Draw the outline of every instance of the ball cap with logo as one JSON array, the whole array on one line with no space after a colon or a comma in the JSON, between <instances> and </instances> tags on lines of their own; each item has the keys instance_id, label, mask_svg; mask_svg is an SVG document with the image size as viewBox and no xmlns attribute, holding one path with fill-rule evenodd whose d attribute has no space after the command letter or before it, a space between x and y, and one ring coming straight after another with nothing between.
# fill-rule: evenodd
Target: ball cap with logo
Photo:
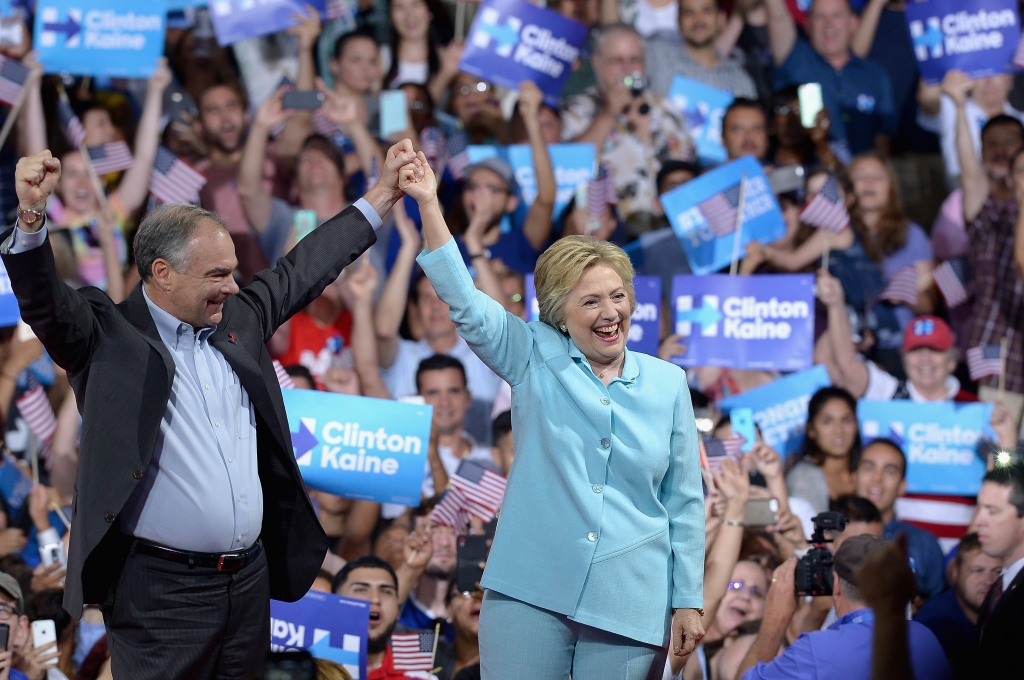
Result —
<instances>
[{"instance_id":1,"label":"ball cap with logo","mask_svg":"<svg viewBox=\"0 0 1024 680\"><path fill-rule=\"evenodd\" d=\"M0 592L7 595L14 600L19 612L24 614L24 603L22 590L17 580L9 574L0 572Z\"/></svg>"},{"instance_id":2,"label":"ball cap with logo","mask_svg":"<svg viewBox=\"0 0 1024 680\"><path fill-rule=\"evenodd\" d=\"M939 317L928 315L915 317L907 326L904 333L903 346L903 351L907 352L921 348L927 348L939 351L946 351L954 347L955 343L952 331L947 323Z\"/></svg>"},{"instance_id":3,"label":"ball cap with logo","mask_svg":"<svg viewBox=\"0 0 1024 680\"><path fill-rule=\"evenodd\" d=\"M466 168L463 176L467 182L474 172L480 169L486 169L498 175L505 184L510 194L515 194L517 187L513 169L510 164L498 157L489 157L470 165Z\"/></svg>"},{"instance_id":4,"label":"ball cap with logo","mask_svg":"<svg viewBox=\"0 0 1024 680\"><path fill-rule=\"evenodd\" d=\"M867 557L885 546L886 541L878 536L864 534L846 539L835 553L834 560L834 572L845 581L857 585L855 574Z\"/></svg>"}]
</instances>

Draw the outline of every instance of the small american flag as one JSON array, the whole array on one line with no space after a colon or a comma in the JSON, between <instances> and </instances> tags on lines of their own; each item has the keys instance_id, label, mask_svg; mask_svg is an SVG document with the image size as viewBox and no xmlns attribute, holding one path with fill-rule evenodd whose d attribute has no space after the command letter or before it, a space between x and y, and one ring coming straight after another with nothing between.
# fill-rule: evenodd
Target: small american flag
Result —
<instances>
[{"instance_id":1,"label":"small american flag","mask_svg":"<svg viewBox=\"0 0 1024 680\"><path fill-rule=\"evenodd\" d=\"M445 156L447 159L447 167L454 179L459 180L463 178L464 171L469 164L469 159L467 150L468 138L464 132L460 131L455 133L447 139L445 151Z\"/></svg>"},{"instance_id":2,"label":"small american flag","mask_svg":"<svg viewBox=\"0 0 1024 680\"><path fill-rule=\"evenodd\" d=\"M718 237L723 237L731 234L735 231L740 190L739 183L727 189L698 204L699 209L713 234Z\"/></svg>"},{"instance_id":3,"label":"small american flag","mask_svg":"<svg viewBox=\"0 0 1024 680\"><path fill-rule=\"evenodd\" d=\"M421 131L420 136L420 146L432 170L439 175L443 168L443 163L446 158L444 153L445 141L444 135L440 128L436 126L428 126Z\"/></svg>"},{"instance_id":4,"label":"small american flag","mask_svg":"<svg viewBox=\"0 0 1024 680\"><path fill-rule=\"evenodd\" d=\"M435 632L413 632L411 633L393 633L391 639L391 645L394 669L400 671L422 671L429 672L433 669L434 657Z\"/></svg>"},{"instance_id":5,"label":"small american flag","mask_svg":"<svg viewBox=\"0 0 1024 680\"><path fill-rule=\"evenodd\" d=\"M1002 363L999 345L987 345L968 349L966 356L971 380L976 381L989 376L998 376L1002 371Z\"/></svg>"},{"instance_id":6,"label":"small american flag","mask_svg":"<svg viewBox=\"0 0 1024 680\"><path fill-rule=\"evenodd\" d=\"M274 367L277 378L282 389L294 389L296 386L290 375L286 372L282 364L277 360L273 360L272 363Z\"/></svg>"},{"instance_id":7,"label":"small american flag","mask_svg":"<svg viewBox=\"0 0 1024 680\"><path fill-rule=\"evenodd\" d=\"M726 453L726 458L737 461L742 457L742 448L745 443L745 439L739 436L735 436L722 440L723 445Z\"/></svg>"},{"instance_id":8,"label":"small american flag","mask_svg":"<svg viewBox=\"0 0 1024 680\"><path fill-rule=\"evenodd\" d=\"M832 233L839 233L848 227L850 220L848 212L839 194L837 185L834 176L829 174L826 183L822 188L808 203L801 212L799 217L800 221L815 227L823 229Z\"/></svg>"},{"instance_id":9,"label":"small american flag","mask_svg":"<svg viewBox=\"0 0 1024 680\"><path fill-rule=\"evenodd\" d=\"M199 191L206 183L205 176L180 159L162 145L158 149L150 180L150 192L160 201L164 203L198 203Z\"/></svg>"},{"instance_id":10,"label":"small american flag","mask_svg":"<svg viewBox=\"0 0 1024 680\"><path fill-rule=\"evenodd\" d=\"M961 256L942 263L933 272L933 279L944 299L948 308L952 309L966 302L970 296L966 286L973 280L973 274L967 256Z\"/></svg>"},{"instance_id":11,"label":"small american flag","mask_svg":"<svg viewBox=\"0 0 1024 680\"><path fill-rule=\"evenodd\" d=\"M501 475L487 469L478 463L467 460L463 460L450 480L451 485L460 491L465 498L465 509L472 515L489 522L500 508L507 482Z\"/></svg>"},{"instance_id":12,"label":"small american flag","mask_svg":"<svg viewBox=\"0 0 1024 680\"><path fill-rule=\"evenodd\" d=\"M85 140L85 131L81 122L75 113L66 98L60 97L57 102L57 109L59 121L59 125L68 142L75 148L79 148Z\"/></svg>"},{"instance_id":13,"label":"small american flag","mask_svg":"<svg viewBox=\"0 0 1024 680\"><path fill-rule=\"evenodd\" d=\"M377 159L375 156L372 160L370 173L366 182L366 191L373 187L379 182L381 175Z\"/></svg>"},{"instance_id":14,"label":"small american flag","mask_svg":"<svg viewBox=\"0 0 1024 680\"><path fill-rule=\"evenodd\" d=\"M883 291L878 297L879 301L887 301L915 306L918 300L917 283L917 273L915 265L907 265L896 272L892 277Z\"/></svg>"},{"instance_id":15,"label":"small american flag","mask_svg":"<svg viewBox=\"0 0 1024 680\"><path fill-rule=\"evenodd\" d=\"M0 101L13 107L17 101L29 75L30 70L18 61L13 59L0 57L0 93Z\"/></svg>"},{"instance_id":16,"label":"small american flag","mask_svg":"<svg viewBox=\"0 0 1024 680\"><path fill-rule=\"evenodd\" d=\"M101 175L122 171L132 167L134 159L128 146L124 141L115 141L96 147L87 147L89 159L96 174Z\"/></svg>"},{"instance_id":17,"label":"small american flag","mask_svg":"<svg viewBox=\"0 0 1024 680\"><path fill-rule=\"evenodd\" d=\"M41 442L49 442L54 435L57 427L57 419L42 385L37 384L16 400L17 407L30 429Z\"/></svg>"},{"instance_id":18,"label":"small american flag","mask_svg":"<svg viewBox=\"0 0 1024 680\"><path fill-rule=\"evenodd\" d=\"M608 205L617 204L618 199L612 174L606 164L601 164L598 169L597 177L588 183L587 194L587 210L593 217L604 217L608 211Z\"/></svg>"},{"instance_id":19,"label":"small american flag","mask_svg":"<svg viewBox=\"0 0 1024 680\"><path fill-rule=\"evenodd\" d=\"M312 124L316 133L332 139L336 136L342 134L341 128L320 111L316 111L312 117Z\"/></svg>"},{"instance_id":20,"label":"small american flag","mask_svg":"<svg viewBox=\"0 0 1024 680\"><path fill-rule=\"evenodd\" d=\"M430 517L435 524L452 526L458 534L470 521L470 515L465 509L465 497L455 488L449 488L433 510Z\"/></svg>"}]
</instances>

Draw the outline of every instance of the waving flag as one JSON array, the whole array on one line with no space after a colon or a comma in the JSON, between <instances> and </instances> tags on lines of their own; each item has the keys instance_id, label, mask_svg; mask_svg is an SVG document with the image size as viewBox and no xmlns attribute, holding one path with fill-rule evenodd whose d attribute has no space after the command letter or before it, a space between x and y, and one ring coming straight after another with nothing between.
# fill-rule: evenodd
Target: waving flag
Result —
<instances>
[{"instance_id":1,"label":"waving flag","mask_svg":"<svg viewBox=\"0 0 1024 680\"><path fill-rule=\"evenodd\" d=\"M158 149L150 179L150 192L160 201L164 203L198 203L199 191L206 183L205 176L180 159L162 145Z\"/></svg>"},{"instance_id":2,"label":"waving flag","mask_svg":"<svg viewBox=\"0 0 1024 680\"><path fill-rule=\"evenodd\" d=\"M702 202L697 206L707 222L710 229L715 236L720 237L727 236L735 231L741 183L738 183Z\"/></svg>"},{"instance_id":3,"label":"waving flag","mask_svg":"<svg viewBox=\"0 0 1024 680\"><path fill-rule=\"evenodd\" d=\"M276 360L272 361L279 384L282 389L295 389L295 384L290 375L286 371L280 361Z\"/></svg>"},{"instance_id":4,"label":"waving flag","mask_svg":"<svg viewBox=\"0 0 1024 680\"><path fill-rule=\"evenodd\" d=\"M446 159L445 150L445 138L443 133L439 127L435 126L428 126L423 129L420 134L420 146L431 168L436 174L440 174L443 169L444 163Z\"/></svg>"},{"instance_id":5,"label":"waving flag","mask_svg":"<svg viewBox=\"0 0 1024 680\"><path fill-rule=\"evenodd\" d=\"M472 515L480 518L486 522L491 520L500 507L507 482L502 476L473 461L463 460L450 480L451 485L460 491L465 499L465 509Z\"/></svg>"},{"instance_id":6,"label":"waving flag","mask_svg":"<svg viewBox=\"0 0 1024 680\"><path fill-rule=\"evenodd\" d=\"M65 97L59 97L57 103L57 111L61 130L69 143L76 149L80 147L85 139L85 130L80 120L74 112L70 104Z\"/></svg>"},{"instance_id":7,"label":"waving flag","mask_svg":"<svg viewBox=\"0 0 1024 680\"><path fill-rule=\"evenodd\" d=\"M898 270L890 280L882 293L878 296L877 300L910 305L916 305L918 300L917 283L917 273L915 265L908 265Z\"/></svg>"},{"instance_id":8,"label":"waving flag","mask_svg":"<svg viewBox=\"0 0 1024 680\"><path fill-rule=\"evenodd\" d=\"M15 401L19 411L33 433L41 442L46 443L53 439L57 426L57 419L48 399L43 386L38 383Z\"/></svg>"},{"instance_id":9,"label":"waving flag","mask_svg":"<svg viewBox=\"0 0 1024 680\"><path fill-rule=\"evenodd\" d=\"M430 517L434 523L453 527L458 534L470 521L470 515L465 509L465 497L455 488L449 488L433 510Z\"/></svg>"},{"instance_id":10,"label":"waving flag","mask_svg":"<svg viewBox=\"0 0 1024 680\"><path fill-rule=\"evenodd\" d=\"M394 670L406 672L413 671L430 672L434 668L435 633L431 631L425 632L399 633L393 633L391 639L391 645Z\"/></svg>"},{"instance_id":11,"label":"waving flag","mask_svg":"<svg viewBox=\"0 0 1024 680\"><path fill-rule=\"evenodd\" d=\"M1002 363L999 345L988 345L969 348L966 355L971 380L976 381L986 377L1000 375L1002 371Z\"/></svg>"},{"instance_id":12,"label":"waving flag","mask_svg":"<svg viewBox=\"0 0 1024 680\"><path fill-rule=\"evenodd\" d=\"M850 220L848 212L839 193L837 184L833 175L829 174L826 183L819 192L815 195L802 210L799 216L800 221L832 233L839 233L848 227Z\"/></svg>"},{"instance_id":13,"label":"waving flag","mask_svg":"<svg viewBox=\"0 0 1024 680\"><path fill-rule=\"evenodd\" d=\"M469 156L467 150L467 142L468 138L464 131L460 131L453 134L447 139L445 151L445 156L448 169L454 179L461 180L464 172L469 163Z\"/></svg>"},{"instance_id":14,"label":"waving flag","mask_svg":"<svg viewBox=\"0 0 1024 680\"><path fill-rule=\"evenodd\" d=\"M102 175L126 170L134 165L134 159L128 146L124 141L115 141L96 147L87 148L90 163L97 174Z\"/></svg>"},{"instance_id":15,"label":"waving flag","mask_svg":"<svg viewBox=\"0 0 1024 680\"><path fill-rule=\"evenodd\" d=\"M0 101L13 107L17 101L31 71L15 59L0 57L0 93Z\"/></svg>"},{"instance_id":16,"label":"waving flag","mask_svg":"<svg viewBox=\"0 0 1024 680\"><path fill-rule=\"evenodd\" d=\"M312 124L316 133L332 139L337 135L343 134L340 127L320 111L316 111L312 117Z\"/></svg>"},{"instance_id":17,"label":"waving flag","mask_svg":"<svg viewBox=\"0 0 1024 680\"><path fill-rule=\"evenodd\" d=\"M952 309L969 300L970 294L967 287L973 279L973 274L967 256L962 256L944 262L933 271L933 279L944 299L948 308Z\"/></svg>"},{"instance_id":18,"label":"waving flag","mask_svg":"<svg viewBox=\"0 0 1024 680\"><path fill-rule=\"evenodd\" d=\"M608 205L617 204L618 199L614 184L614 178L607 165L603 163L599 166L597 177L588 183L587 192L587 210L593 217L603 217L608 213Z\"/></svg>"}]
</instances>

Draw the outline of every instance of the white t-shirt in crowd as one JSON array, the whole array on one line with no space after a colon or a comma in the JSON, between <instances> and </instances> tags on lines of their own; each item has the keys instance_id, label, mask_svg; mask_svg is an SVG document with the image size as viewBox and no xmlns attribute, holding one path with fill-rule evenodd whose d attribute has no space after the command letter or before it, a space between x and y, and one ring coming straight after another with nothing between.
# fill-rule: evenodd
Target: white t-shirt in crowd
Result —
<instances>
[{"instance_id":1,"label":"white t-shirt in crowd","mask_svg":"<svg viewBox=\"0 0 1024 680\"><path fill-rule=\"evenodd\" d=\"M940 112L933 117L919 111L917 122L924 129L939 135L946 173L949 178L958 177L961 173L956 147L956 107L951 98L944 94L940 98ZM965 112L971 132L973 146L979 159L981 151L980 138L981 130L989 117L973 99L968 99L965 106ZM1019 111L1006 102L1003 107L1004 113L1024 122L1024 112Z\"/></svg>"},{"instance_id":2,"label":"white t-shirt in crowd","mask_svg":"<svg viewBox=\"0 0 1024 680\"><path fill-rule=\"evenodd\" d=\"M399 61L396 76L387 87L395 88L404 83L411 83L425 85L429 79L429 65L428 61L418 62ZM389 44L381 47L380 53L381 73L387 74L391 66L391 54Z\"/></svg>"},{"instance_id":3,"label":"white t-shirt in crowd","mask_svg":"<svg viewBox=\"0 0 1024 680\"><path fill-rule=\"evenodd\" d=\"M678 15L678 3L673 1L662 7L652 7L647 0L638 0L636 5L637 13L633 26L645 38L660 32L679 33Z\"/></svg>"},{"instance_id":4,"label":"white t-shirt in crowd","mask_svg":"<svg viewBox=\"0 0 1024 680\"><path fill-rule=\"evenodd\" d=\"M892 399L898 388L899 380L881 368L871 361L866 361L869 374L868 385L862 398L868 400L877 400L886 401ZM947 392L941 401L953 401L961 388L959 381L955 376L949 375L945 382ZM925 403L930 402L919 393L911 382L907 381L906 385L911 401L919 403Z\"/></svg>"},{"instance_id":5,"label":"white t-shirt in crowd","mask_svg":"<svg viewBox=\"0 0 1024 680\"><path fill-rule=\"evenodd\" d=\"M399 346L393 365L382 371L382 378L392 397L396 399L417 394L416 379L416 371L421 361L438 353L429 346L426 340L416 341L399 339ZM489 405L494 402L502 380L480 360L460 335L452 350L444 353L461 361L466 371L467 387L475 401L485 402Z\"/></svg>"}]
</instances>

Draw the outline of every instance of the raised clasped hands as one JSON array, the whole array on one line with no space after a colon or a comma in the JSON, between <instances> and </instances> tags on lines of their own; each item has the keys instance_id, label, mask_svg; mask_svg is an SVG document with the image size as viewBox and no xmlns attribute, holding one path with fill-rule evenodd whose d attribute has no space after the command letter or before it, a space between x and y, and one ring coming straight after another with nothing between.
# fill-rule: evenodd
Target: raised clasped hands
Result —
<instances>
[{"instance_id":1,"label":"raised clasped hands","mask_svg":"<svg viewBox=\"0 0 1024 680\"><path fill-rule=\"evenodd\" d=\"M436 200L437 188L436 178L427 161L425 155L419 151L413 161L401 167L399 174L399 189L414 199L421 206Z\"/></svg>"}]
</instances>

